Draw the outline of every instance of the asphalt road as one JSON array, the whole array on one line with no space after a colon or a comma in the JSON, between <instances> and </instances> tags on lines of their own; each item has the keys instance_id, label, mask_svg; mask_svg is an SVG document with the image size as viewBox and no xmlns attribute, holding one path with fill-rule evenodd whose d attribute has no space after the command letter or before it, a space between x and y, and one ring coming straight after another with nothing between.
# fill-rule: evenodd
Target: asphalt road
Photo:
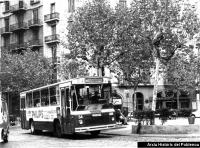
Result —
<instances>
[{"instance_id":1,"label":"asphalt road","mask_svg":"<svg viewBox=\"0 0 200 148\"><path fill-rule=\"evenodd\" d=\"M102 131L100 135L97 137L92 137L89 133L79 134L75 136L71 135L66 135L62 138L59 138L53 137L51 133L47 132L42 132L41 134L35 135L31 135L29 130L22 130L19 126L11 127L10 129L9 142L7 143L0 143L0 148L57 148L76 147L74 148L81 147L88 147L99 148L97 147L105 148L116 147L114 148L121 147L119 148L124 147L122 148L128 147L132 148L137 147L137 142L200 142L200 135L154 135L150 134L148 135L144 135L132 134L131 131L131 125L134 123L129 123L129 125L123 126L121 128L112 130Z\"/></svg>"}]
</instances>

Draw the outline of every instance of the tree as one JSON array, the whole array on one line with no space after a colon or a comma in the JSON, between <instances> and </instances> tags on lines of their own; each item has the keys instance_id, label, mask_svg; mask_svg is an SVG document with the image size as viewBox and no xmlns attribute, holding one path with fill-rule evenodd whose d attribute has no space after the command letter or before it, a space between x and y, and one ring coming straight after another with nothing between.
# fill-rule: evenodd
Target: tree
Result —
<instances>
[{"instance_id":1,"label":"tree","mask_svg":"<svg viewBox=\"0 0 200 148\"><path fill-rule=\"evenodd\" d=\"M174 55L174 56L170 61L167 66L166 73L166 78L169 82L170 83L174 85L174 88L172 88L176 91L177 97L177 109L180 109L179 102L179 98L181 91L190 92L190 93L195 91L197 84L197 82L196 81L199 75L199 58L194 53L194 52L187 48L185 52L180 52Z\"/></svg>"},{"instance_id":2,"label":"tree","mask_svg":"<svg viewBox=\"0 0 200 148\"><path fill-rule=\"evenodd\" d=\"M157 93L158 78L160 65L166 65L174 55L178 49L183 49L188 40L193 38L199 31L199 20L195 10L190 4L186 4L184 1L174 0L133 0L131 6L132 7L122 7L118 6L114 11L105 0L100 0L88 2L75 13L72 18L72 21L68 27L69 28L68 37L69 48L71 52L72 58L79 55L90 64L101 69L107 64L111 68L117 67L126 78L126 80L131 81L136 89L137 84L142 82L141 71L144 71L149 68L151 64L155 68L155 81L153 93L152 110L155 110L155 108ZM150 73L142 73L147 77ZM155 67L152 61L155 61Z\"/></svg>"},{"instance_id":3,"label":"tree","mask_svg":"<svg viewBox=\"0 0 200 148\"><path fill-rule=\"evenodd\" d=\"M72 60L78 57L88 62L89 65L97 68L98 70L98 75L102 77L103 70L105 65L109 65L110 56L112 52L113 49L111 45L113 41L112 41L114 37L114 26L115 28L114 22L115 24L114 17L114 13L111 8L109 4L104 0L92 0L91 2L87 2L84 6L79 8L73 15L71 19L73 21L69 23L68 28L68 35L67 33L68 41L68 46L70 50Z\"/></svg>"},{"instance_id":4,"label":"tree","mask_svg":"<svg viewBox=\"0 0 200 148\"><path fill-rule=\"evenodd\" d=\"M193 38L199 31L199 20L197 16L196 12L192 5L184 3L184 1L170 0L162 1L164 0L133 0L130 10L135 19L135 23L129 24L134 27L135 38L138 38L138 43L141 49L149 50L156 63L155 76L155 81L153 93L152 110L155 110L156 100L157 94L158 74L159 76L160 63L166 65L174 55L178 49L182 49L185 45L188 40Z\"/></svg>"},{"instance_id":5,"label":"tree","mask_svg":"<svg viewBox=\"0 0 200 148\"><path fill-rule=\"evenodd\" d=\"M136 109L136 90L139 84L143 83L144 84L151 83L149 82L150 74L150 69L153 63L152 64L152 59L150 51L140 47L141 41L140 37L137 36L138 31L136 28L141 25L138 21L137 16L133 15L132 11L131 9L127 7L123 7L120 5L118 5L115 10L115 37L114 41L112 45L115 50L114 54L112 56L112 60L117 62L114 63L116 64L110 64L113 66L110 66L113 72L117 71L116 70L116 69L120 69L122 77L123 76L124 81L130 85L134 86L134 103L133 109Z\"/></svg>"},{"instance_id":6,"label":"tree","mask_svg":"<svg viewBox=\"0 0 200 148\"><path fill-rule=\"evenodd\" d=\"M4 53L2 57L3 57L3 61L2 62L3 66L2 70L5 74L4 76L6 77L1 77L2 89L3 91L7 91L7 89L10 89L10 91L19 91L17 92L23 91L45 85L49 84L53 81L52 78L53 71L51 62L40 54L41 53L30 51L32 50L28 49L24 51L23 50L22 54L16 54Z\"/></svg>"}]
</instances>

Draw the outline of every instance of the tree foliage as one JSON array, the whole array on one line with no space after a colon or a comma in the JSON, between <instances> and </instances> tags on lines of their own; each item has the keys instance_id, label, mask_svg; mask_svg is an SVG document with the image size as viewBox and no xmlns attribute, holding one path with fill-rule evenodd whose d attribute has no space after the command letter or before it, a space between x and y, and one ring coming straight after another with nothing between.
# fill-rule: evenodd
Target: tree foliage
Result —
<instances>
[{"instance_id":1,"label":"tree foliage","mask_svg":"<svg viewBox=\"0 0 200 148\"><path fill-rule=\"evenodd\" d=\"M52 83L52 77L53 71L51 62L40 54L41 53L30 51L32 50L28 49L25 52L24 50L22 54L16 54L4 53L3 56L2 66L3 64L2 70L2 74L5 77L1 77L2 89L4 91L22 91L34 88L48 84Z\"/></svg>"},{"instance_id":2,"label":"tree foliage","mask_svg":"<svg viewBox=\"0 0 200 148\"><path fill-rule=\"evenodd\" d=\"M78 77L85 76L88 74L87 65L85 64L87 64L84 60L76 59L70 59L66 57L61 63L59 67L59 71L60 77L64 80L65 80Z\"/></svg>"},{"instance_id":3,"label":"tree foliage","mask_svg":"<svg viewBox=\"0 0 200 148\"><path fill-rule=\"evenodd\" d=\"M169 83L173 84L175 86L175 90L182 90L191 91L196 89L198 76L199 76L199 59L197 55L192 51L187 49L187 51L185 52L180 52L176 54L175 55L170 61L167 66L166 71L166 79L168 79Z\"/></svg>"},{"instance_id":4,"label":"tree foliage","mask_svg":"<svg viewBox=\"0 0 200 148\"><path fill-rule=\"evenodd\" d=\"M93 66L97 67L98 63L98 62L97 58L102 59L102 64L107 64L109 60L110 55L110 51L112 48L111 44L113 39L114 26L114 19L113 12L110 7L108 3L104 0L94 0L91 2L87 2L84 6L79 8L75 13L72 18L73 21L68 25L68 38L69 48L71 52L72 58L76 58L78 56L87 61L88 61L91 66Z\"/></svg>"}]
</instances>

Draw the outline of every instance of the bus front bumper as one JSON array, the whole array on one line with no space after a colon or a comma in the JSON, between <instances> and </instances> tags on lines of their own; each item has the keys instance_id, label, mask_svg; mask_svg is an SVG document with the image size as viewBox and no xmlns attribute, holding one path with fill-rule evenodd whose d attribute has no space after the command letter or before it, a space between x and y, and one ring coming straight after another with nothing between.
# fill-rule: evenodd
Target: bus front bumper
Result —
<instances>
[{"instance_id":1,"label":"bus front bumper","mask_svg":"<svg viewBox=\"0 0 200 148\"><path fill-rule=\"evenodd\" d=\"M82 132L94 131L101 130L106 130L116 128L116 124L108 124L110 125L105 125L93 126L83 127L75 128L75 132L79 133Z\"/></svg>"}]
</instances>

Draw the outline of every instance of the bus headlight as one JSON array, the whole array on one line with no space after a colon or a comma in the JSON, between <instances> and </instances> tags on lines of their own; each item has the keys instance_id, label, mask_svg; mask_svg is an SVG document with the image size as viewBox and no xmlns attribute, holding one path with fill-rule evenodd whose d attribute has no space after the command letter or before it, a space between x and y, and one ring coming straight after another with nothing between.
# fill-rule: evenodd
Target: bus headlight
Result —
<instances>
[{"instance_id":1,"label":"bus headlight","mask_svg":"<svg viewBox=\"0 0 200 148\"><path fill-rule=\"evenodd\" d=\"M83 124L83 120L81 118L79 121L79 124Z\"/></svg>"}]
</instances>

